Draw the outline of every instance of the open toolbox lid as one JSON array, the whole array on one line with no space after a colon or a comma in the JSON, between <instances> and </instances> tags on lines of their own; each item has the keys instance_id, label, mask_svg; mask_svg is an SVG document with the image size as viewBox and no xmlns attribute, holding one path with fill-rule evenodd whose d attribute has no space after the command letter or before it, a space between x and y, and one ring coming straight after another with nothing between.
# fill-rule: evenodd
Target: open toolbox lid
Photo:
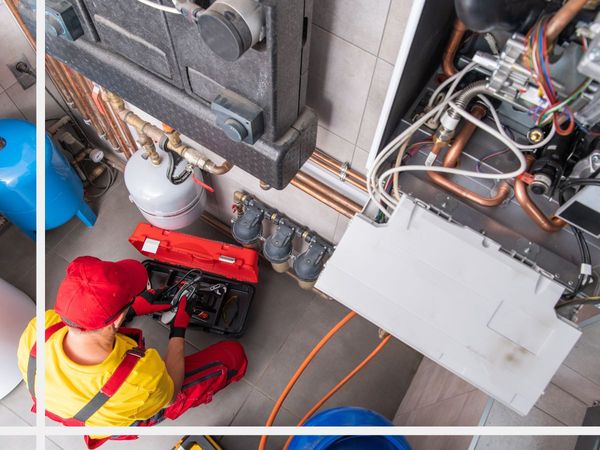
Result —
<instances>
[{"instance_id":1,"label":"open toolbox lid","mask_svg":"<svg viewBox=\"0 0 600 450\"><path fill-rule=\"evenodd\" d=\"M166 230L141 222L128 240L141 254L162 262L201 270L205 272L222 276L229 279L245 282L258 283L258 255L256 251L225 243L206 239L181 233Z\"/></svg>"}]
</instances>

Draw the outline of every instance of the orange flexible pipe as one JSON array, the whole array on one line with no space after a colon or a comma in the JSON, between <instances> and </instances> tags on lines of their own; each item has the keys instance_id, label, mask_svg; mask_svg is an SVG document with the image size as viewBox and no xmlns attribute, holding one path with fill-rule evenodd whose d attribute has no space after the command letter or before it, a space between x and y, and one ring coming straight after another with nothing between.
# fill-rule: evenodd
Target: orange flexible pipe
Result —
<instances>
[{"instance_id":1,"label":"orange flexible pipe","mask_svg":"<svg viewBox=\"0 0 600 450\"><path fill-rule=\"evenodd\" d=\"M265 426L268 427L272 426L285 400L296 383L309 364L328 341L356 315L355 311L351 311L326 334L321 340L312 350L296 371L281 394L273 408ZM265 450L268 436L264 435L261 438L259 445L258 450Z\"/></svg>"},{"instance_id":2,"label":"orange flexible pipe","mask_svg":"<svg viewBox=\"0 0 600 450\"><path fill-rule=\"evenodd\" d=\"M331 390L320 400L306 414L296 426L300 427L335 394L349 381L367 365L385 346L390 341L392 336L389 335L384 338L370 354L345 377ZM284 446L283 450L287 450L294 436L290 436Z\"/></svg>"}]
</instances>

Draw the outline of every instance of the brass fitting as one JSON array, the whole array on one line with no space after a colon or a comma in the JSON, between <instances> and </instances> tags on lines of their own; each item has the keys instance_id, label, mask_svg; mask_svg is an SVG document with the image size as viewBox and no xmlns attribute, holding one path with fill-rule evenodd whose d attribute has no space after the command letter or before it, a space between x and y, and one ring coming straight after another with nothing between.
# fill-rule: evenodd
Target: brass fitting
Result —
<instances>
[{"instance_id":1,"label":"brass fitting","mask_svg":"<svg viewBox=\"0 0 600 450\"><path fill-rule=\"evenodd\" d=\"M143 133L139 133L139 138L138 142L143 148L146 154L150 160L152 164L156 166L160 165L161 161L161 157L157 151L153 141L148 135Z\"/></svg>"}]
</instances>

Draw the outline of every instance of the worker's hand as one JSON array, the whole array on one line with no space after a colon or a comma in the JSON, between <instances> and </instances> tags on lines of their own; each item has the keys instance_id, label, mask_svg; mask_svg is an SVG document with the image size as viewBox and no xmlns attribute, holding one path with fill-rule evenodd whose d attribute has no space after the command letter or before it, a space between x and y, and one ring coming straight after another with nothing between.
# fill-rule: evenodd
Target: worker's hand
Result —
<instances>
[{"instance_id":1,"label":"worker's hand","mask_svg":"<svg viewBox=\"0 0 600 450\"><path fill-rule=\"evenodd\" d=\"M139 316L166 311L172 308L170 301L163 296L164 290L165 289L159 290L150 289L145 291L135 298L131 308L134 312L136 316Z\"/></svg>"},{"instance_id":2,"label":"worker's hand","mask_svg":"<svg viewBox=\"0 0 600 450\"><path fill-rule=\"evenodd\" d=\"M189 325L191 317L190 306L188 303L187 296L184 294L179 302L177 311L173 320L170 325L170 331L169 338L176 337L185 337L185 333Z\"/></svg>"}]
</instances>

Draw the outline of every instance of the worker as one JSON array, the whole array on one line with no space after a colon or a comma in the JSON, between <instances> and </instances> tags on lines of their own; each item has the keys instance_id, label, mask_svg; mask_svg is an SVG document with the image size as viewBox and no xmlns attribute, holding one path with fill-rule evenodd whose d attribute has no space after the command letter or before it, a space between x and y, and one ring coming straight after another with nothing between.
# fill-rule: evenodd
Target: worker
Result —
<instances>
[{"instance_id":1,"label":"worker","mask_svg":"<svg viewBox=\"0 0 600 450\"><path fill-rule=\"evenodd\" d=\"M190 321L190 305L186 297L182 296L170 326L169 340L164 361L155 349L145 349L140 330L121 327L130 307L137 316L170 310L173 306L160 298L160 292L147 290L148 276L145 268L139 261L129 260L111 262L88 256L76 258L68 267L66 275L59 288L54 309L45 313L46 385L45 392L46 416L68 426L151 426L167 418L176 419L189 409L211 401L214 394L233 382L240 380L245 374L247 362L243 348L238 342L226 341L220 342L189 356L184 356L185 333ZM18 352L18 365L35 403L35 379L36 355L39 350L36 344L36 320L32 319L21 337ZM89 450L97 448L109 439L135 439L137 436L85 436Z\"/></svg>"}]
</instances>

